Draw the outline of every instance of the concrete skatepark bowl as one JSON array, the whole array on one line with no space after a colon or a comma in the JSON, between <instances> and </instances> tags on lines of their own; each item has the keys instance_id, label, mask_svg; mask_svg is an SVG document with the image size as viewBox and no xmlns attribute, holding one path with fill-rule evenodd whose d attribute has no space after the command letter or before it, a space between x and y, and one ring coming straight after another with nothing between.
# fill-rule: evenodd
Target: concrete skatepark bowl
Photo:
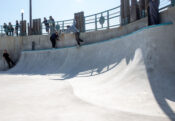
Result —
<instances>
[{"instance_id":1,"label":"concrete skatepark bowl","mask_svg":"<svg viewBox=\"0 0 175 121\"><path fill-rule=\"evenodd\" d=\"M79 48L73 47L54 49L31 51L23 51L20 59L17 65L12 69L6 72L0 73L0 121L175 121L175 52L175 33L174 35L175 28L173 24L163 24L158 26L147 27L131 34L105 41L87 45L85 45Z\"/></svg>"}]
</instances>

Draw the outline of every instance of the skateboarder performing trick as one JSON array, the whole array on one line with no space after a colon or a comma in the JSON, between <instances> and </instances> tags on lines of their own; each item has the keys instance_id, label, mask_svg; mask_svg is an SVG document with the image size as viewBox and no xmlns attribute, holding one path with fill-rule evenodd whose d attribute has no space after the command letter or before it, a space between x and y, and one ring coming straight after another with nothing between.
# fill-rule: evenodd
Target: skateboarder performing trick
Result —
<instances>
[{"instance_id":1,"label":"skateboarder performing trick","mask_svg":"<svg viewBox=\"0 0 175 121\"><path fill-rule=\"evenodd\" d=\"M80 42L85 42L81 39L80 38L80 32L76 27L76 21L75 19L72 26L67 25L69 26L67 26L67 30L68 32L72 32L76 35L75 36L78 46L80 46Z\"/></svg>"}]
</instances>

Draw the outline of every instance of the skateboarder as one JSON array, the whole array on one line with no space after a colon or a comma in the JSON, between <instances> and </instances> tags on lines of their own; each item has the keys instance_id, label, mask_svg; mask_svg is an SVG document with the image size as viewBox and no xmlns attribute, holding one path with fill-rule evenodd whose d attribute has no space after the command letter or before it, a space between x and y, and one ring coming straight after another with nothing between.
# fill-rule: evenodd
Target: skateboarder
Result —
<instances>
[{"instance_id":1,"label":"skateboarder","mask_svg":"<svg viewBox=\"0 0 175 121\"><path fill-rule=\"evenodd\" d=\"M7 63L10 69L11 68L16 64L11 60L11 58L9 56L9 55L7 51L8 50L4 50L3 56Z\"/></svg>"},{"instance_id":2,"label":"skateboarder","mask_svg":"<svg viewBox=\"0 0 175 121\"><path fill-rule=\"evenodd\" d=\"M67 26L67 30L68 32L72 32L76 35L75 36L78 46L80 46L80 42L85 42L81 39L80 38L80 32L76 27L76 22L75 19L72 26L67 25L69 26Z\"/></svg>"},{"instance_id":3,"label":"skateboarder","mask_svg":"<svg viewBox=\"0 0 175 121\"><path fill-rule=\"evenodd\" d=\"M160 23L159 12L159 8L160 0L149 0L148 7L148 25L152 25L159 24Z\"/></svg>"},{"instance_id":4,"label":"skateboarder","mask_svg":"<svg viewBox=\"0 0 175 121\"><path fill-rule=\"evenodd\" d=\"M56 40L59 40L59 36L57 31L51 35L50 40L52 44L52 48L56 48Z\"/></svg>"}]
</instances>

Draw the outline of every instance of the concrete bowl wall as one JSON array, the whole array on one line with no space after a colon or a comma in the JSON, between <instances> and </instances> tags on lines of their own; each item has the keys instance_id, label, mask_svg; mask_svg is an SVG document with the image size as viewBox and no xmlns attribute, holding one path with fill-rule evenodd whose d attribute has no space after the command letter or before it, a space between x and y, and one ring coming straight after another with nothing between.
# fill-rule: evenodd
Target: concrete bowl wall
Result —
<instances>
[{"instance_id":1,"label":"concrete bowl wall","mask_svg":"<svg viewBox=\"0 0 175 121\"><path fill-rule=\"evenodd\" d=\"M32 50L32 43L35 43L35 49L38 50L43 49L47 49L51 48L50 36L48 35L32 35L34 36L15 37L3 36L5 37L0 37L0 71L5 70L8 68L8 67L5 61L2 56L4 48L5 50L6 48L9 53L11 58L16 62L19 60L21 51L26 50ZM135 31L147 26L147 18L144 18L137 21L121 27L117 28L103 30L90 32L83 33L82 32L80 36L84 41L83 45L84 44L87 44L96 42L106 40L113 38L122 36L123 35L128 34ZM61 40L57 41L57 47L59 48L72 46L76 46L76 42L74 34L70 34L72 33L68 34L62 34L60 35L60 39ZM161 22L175 22L175 15L174 10L175 12L175 7L172 7L165 11L161 12Z\"/></svg>"}]
</instances>

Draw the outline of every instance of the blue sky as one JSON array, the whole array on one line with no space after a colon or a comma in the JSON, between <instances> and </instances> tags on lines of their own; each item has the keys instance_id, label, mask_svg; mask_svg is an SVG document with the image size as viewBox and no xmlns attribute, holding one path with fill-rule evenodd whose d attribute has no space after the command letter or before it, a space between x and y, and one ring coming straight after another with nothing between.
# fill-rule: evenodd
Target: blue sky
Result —
<instances>
[{"instance_id":1,"label":"blue sky","mask_svg":"<svg viewBox=\"0 0 175 121\"><path fill-rule=\"evenodd\" d=\"M72 19L75 12L85 11L85 15L89 15L106 10L112 8L113 8L119 5L120 0L32 0L33 2L33 18L42 18L42 21L44 16L49 17L51 14L55 20L61 20ZM15 23L15 20L21 20L21 16L20 12L22 8L23 8L25 12L24 15L24 19L28 21L29 21L29 0L1 0L0 20L0 25L2 25L5 21L6 23L10 22Z\"/></svg>"}]
</instances>

